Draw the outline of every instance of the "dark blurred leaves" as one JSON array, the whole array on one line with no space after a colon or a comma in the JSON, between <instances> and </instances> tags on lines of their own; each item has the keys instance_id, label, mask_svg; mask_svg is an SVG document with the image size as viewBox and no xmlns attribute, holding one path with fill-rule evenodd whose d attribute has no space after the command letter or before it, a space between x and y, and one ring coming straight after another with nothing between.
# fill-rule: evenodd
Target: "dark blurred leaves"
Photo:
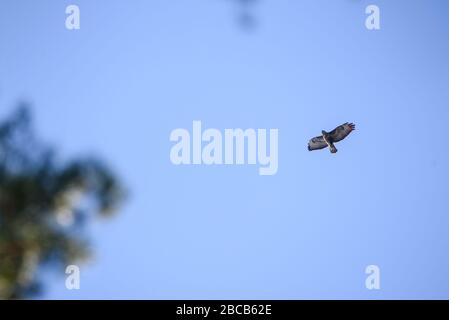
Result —
<instances>
[{"instance_id":1,"label":"dark blurred leaves","mask_svg":"<svg viewBox=\"0 0 449 320\"><path fill-rule=\"evenodd\" d=\"M95 159L79 159L61 163L56 161L53 150L39 141L33 133L30 112L26 106L22 106L8 119L0 124L0 298L25 298L40 293L42 285L39 280L39 269L46 267L58 267L62 270L66 265L83 261L90 256L88 241L83 231L86 223L95 215L109 215L114 211L123 199L123 191L113 174L103 163Z\"/></svg>"},{"instance_id":2,"label":"dark blurred leaves","mask_svg":"<svg viewBox=\"0 0 449 320\"><path fill-rule=\"evenodd\" d=\"M254 10L255 4L260 0L230 0L236 4L237 10L237 21L239 26L243 29L247 31L253 30L257 25L257 21L254 14Z\"/></svg>"}]
</instances>

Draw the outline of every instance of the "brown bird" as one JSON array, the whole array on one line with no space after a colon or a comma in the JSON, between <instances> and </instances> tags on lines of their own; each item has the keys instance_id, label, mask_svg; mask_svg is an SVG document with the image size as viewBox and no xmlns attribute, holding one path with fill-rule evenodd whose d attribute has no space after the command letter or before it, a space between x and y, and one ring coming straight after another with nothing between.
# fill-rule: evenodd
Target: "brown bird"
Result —
<instances>
[{"instance_id":1,"label":"brown bird","mask_svg":"<svg viewBox=\"0 0 449 320\"><path fill-rule=\"evenodd\" d=\"M333 144L340 141L347 137L355 128L355 124L351 123L344 123L336 128L330 132L325 132L327 131L322 130L322 135L313 138L309 140L308 147L309 151L317 150L329 147L331 153L335 153L339 150Z\"/></svg>"}]
</instances>

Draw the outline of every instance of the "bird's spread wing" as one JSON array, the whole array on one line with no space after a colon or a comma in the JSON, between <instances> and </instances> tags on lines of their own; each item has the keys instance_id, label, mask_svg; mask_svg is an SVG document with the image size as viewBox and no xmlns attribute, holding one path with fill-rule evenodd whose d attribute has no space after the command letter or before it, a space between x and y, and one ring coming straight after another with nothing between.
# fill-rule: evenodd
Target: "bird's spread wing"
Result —
<instances>
[{"instance_id":1,"label":"bird's spread wing","mask_svg":"<svg viewBox=\"0 0 449 320\"><path fill-rule=\"evenodd\" d=\"M322 136L318 136L311 139L310 140L308 144L308 150L311 151L315 150L322 149L328 146L326 142L324 140Z\"/></svg>"},{"instance_id":2,"label":"bird's spread wing","mask_svg":"<svg viewBox=\"0 0 449 320\"><path fill-rule=\"evenodd\" d=\"M348 136L354 129L355 131L355 125L352 123L344 123L333 130L329 133L333 142L337 142L342 140Z\"/></svg>"}]
</instances>

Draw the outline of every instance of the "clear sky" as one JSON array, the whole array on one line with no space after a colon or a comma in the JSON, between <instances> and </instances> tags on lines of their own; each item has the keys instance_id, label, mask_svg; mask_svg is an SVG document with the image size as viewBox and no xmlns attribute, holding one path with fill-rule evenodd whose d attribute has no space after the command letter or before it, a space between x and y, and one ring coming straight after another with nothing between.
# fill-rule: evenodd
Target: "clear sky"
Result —
<instances>
[{"instance_id":1,"label":"clear sky","mask_svg":"<svg viewBox=\"0 0 449 320\"><path fill-rule=\"evenodd\" d=\"M238 6L233 1L217 0L75 0L1 0L0 5L0 118L9 113L21 99L32 103L38 131L45 140L57 146L61 157L95 153L104 158L122 178L131 195L118 216L107 222L96 222L90 229L96 257L92 264L81 266L81 290L67 291L64 274L46 275L49 285L43 298L240 299L352 298L357 299L398 298L449 298L449 206L448 202L449 152L445 140L449 115L449 3L445 0L325 0L259 0L251 8L257 24L248 31L237 24ZM171 129L191 128L193 120L201 120L204 128L279 128L279 169L275 176L259 176L257 166L174 166L169 159ZM326 150L311 152L306 149L308 139L347 121L354 122L358 129L336 147L340 150L335 156ZM76 3L81 9L81 30L71 32L65 28L65 7ZM381 29L373 32L365 29L365 7L371 3L380 7ZM381 274L381 290L365 289L365 266L378 264Z\"/></svg>"}]
</instances>

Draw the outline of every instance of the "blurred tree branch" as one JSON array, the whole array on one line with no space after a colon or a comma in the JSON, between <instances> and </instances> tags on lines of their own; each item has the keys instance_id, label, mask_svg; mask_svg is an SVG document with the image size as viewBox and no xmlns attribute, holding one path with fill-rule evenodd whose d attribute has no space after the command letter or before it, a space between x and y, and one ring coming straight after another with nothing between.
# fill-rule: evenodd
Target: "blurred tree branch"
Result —
<instances>
[{"instance_id":1,"label":"blurred tree branch","mask_svg":"<svg viewBox=\"0 0 449 320\"><path fill-rule=\"evenodd\" d=\"M231 0L236 6L238 11L236 16L238 25L243 29L248 31L252 30L256 27L257 23L257 19L256 19L253 11L255 6L260 0Z\"/></svg>"},{"instance_id":2,"label":"blurred tree branch","mask_svg":"<svg viewBox=\"0 0 449 320\"><path fill-rule=\"evenodd\" d=\"M55 266L64 267L69 264L88 258L90 253L87 239L83 231L86 221L94 215L108 215L114 211L123 199L123 190L111 171L101 162L95 159L87 159L73 160L62 164L56 163L53 150L38 141L32 129L31 116L27 106L22 106L8 119L0 124L0 298L26 298L40 292L41 285L38 272L41 267Z\"/></svg>"}]
</instances>

